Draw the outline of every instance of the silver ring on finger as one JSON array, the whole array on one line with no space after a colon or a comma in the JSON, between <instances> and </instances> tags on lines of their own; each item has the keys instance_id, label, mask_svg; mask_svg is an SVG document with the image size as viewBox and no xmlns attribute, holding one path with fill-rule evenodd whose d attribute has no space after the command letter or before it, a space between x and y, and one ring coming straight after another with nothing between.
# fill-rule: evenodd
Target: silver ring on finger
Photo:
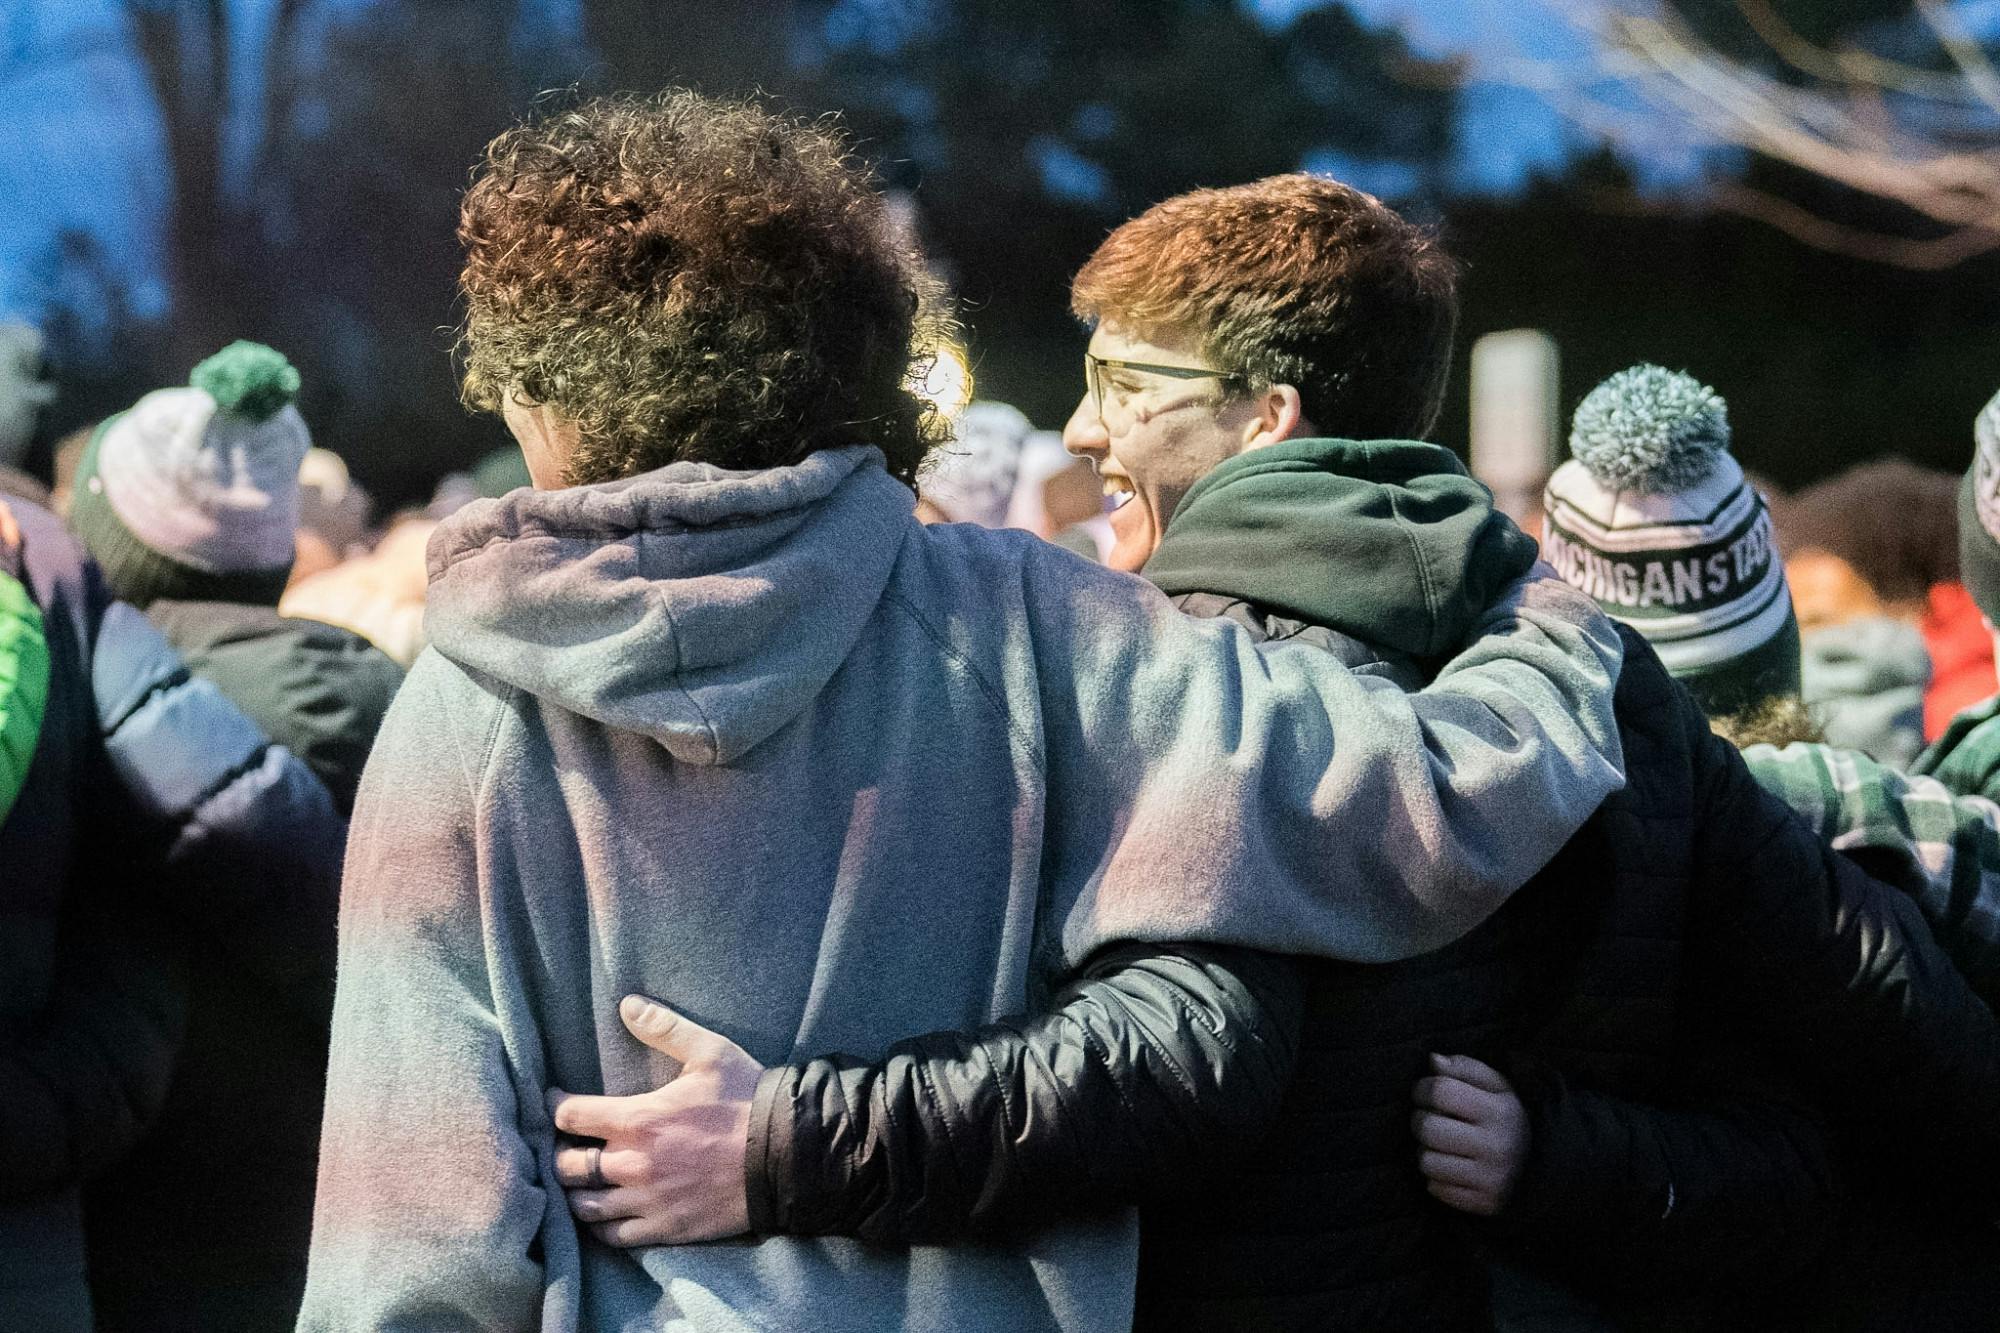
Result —
<instances>
[{"instance_id":1,"label":"silver ring on finger","mask_svg":"<svg viewBox=\"0 0 2000 1333\"><path fill-rule=\"evenodd\" d=\"M593 1146L586 1149L586 1187L599 1190L607 1188L609 1183L602 1172L602 1147Z\"/></svg>"}]
</instances>

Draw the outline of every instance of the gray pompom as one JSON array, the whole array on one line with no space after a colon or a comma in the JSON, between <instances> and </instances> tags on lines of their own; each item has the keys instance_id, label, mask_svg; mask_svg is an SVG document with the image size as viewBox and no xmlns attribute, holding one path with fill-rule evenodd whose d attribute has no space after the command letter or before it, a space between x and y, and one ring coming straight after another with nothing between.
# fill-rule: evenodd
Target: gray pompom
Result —
<instances>
[{"instance_id":1,"label":"gray pompom","mask_svg":"<svg viewBox=\"0 0 2000 1333\"><path fill-rule=\"evenodd\" d=\"M1695 486L1711 475L1718 455L1728 450L1730 435L1725 401L1713 390L1687 374L1644 363L1611 376L1586 397L1575 414L1570 442L1571 453L1600 484L1608 489L1671 492Z\"/></svg>"}]
</instances>

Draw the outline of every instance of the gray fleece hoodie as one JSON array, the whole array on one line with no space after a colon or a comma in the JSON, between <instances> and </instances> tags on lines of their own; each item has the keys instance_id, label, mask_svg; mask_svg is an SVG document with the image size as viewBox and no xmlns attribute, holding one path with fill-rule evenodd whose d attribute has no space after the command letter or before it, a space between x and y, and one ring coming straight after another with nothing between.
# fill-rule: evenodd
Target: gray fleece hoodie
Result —
<instances>
[{"instance_id":1,"label":"gray fleece hoodie","mask_svg":"<svg viewBox=\"0 0 2000 1333\"><path fill-rule=\"evenodd\" d=\"M1056 1224L1012 1244L884 1251L841 1239L774 1238L620 1253L577 1233L556 1183L544 1088L643 1092L675 1072L621 1029L615 1002L629 991L652 993L770 1063L834 1049L870 1058L907 1033L974 1026L1027 1007L1031 988L1113 937L1205 938L1372 961L1411 955L1470 929L1557 850L1623 777L1611 709L1618 640L1588 601L1552 578L1521 584L1485 639L1418 696L1354 675L1309 647L1259 652L1234 625L1180 617L1156 590L1020 534L920 525L874 450L850 449L750 475L684 464L623 482L474 503L445 525L431 544L431 640L385 722L354 814L340 936L340 979L304 1329L1124 1329L1130 1322L1137 1232L1122 1211Z\"/></svg>"}]
</instances>

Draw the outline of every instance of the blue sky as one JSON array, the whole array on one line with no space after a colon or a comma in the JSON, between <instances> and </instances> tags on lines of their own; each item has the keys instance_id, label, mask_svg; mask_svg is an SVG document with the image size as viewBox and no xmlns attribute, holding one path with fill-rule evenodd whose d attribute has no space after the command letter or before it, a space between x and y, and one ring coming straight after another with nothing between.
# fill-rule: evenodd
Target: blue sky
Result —
<instances>
[{"instance_id":1,"label":"blue sky","mask_svg":"<svg viewBox=\"0 0 2000 1333\"><path fill-rule=\"evenodd\" d=\"M20 0L0 7L0 94L8 113L0 119L0 314L31 308L38 300L31 274L58 231L83 226L98 236L132 286L141 308L157 309L163 302L156 227L164 191L151 163L157 160L159 133L143 78L122 47L116 0ZM1541 60L1574 60L1577 40L1532 0L1351 0L1364 19L1401 27L1424 55L1516 49ZM1467 90L1457 180L1464 188L1501 192L1515 187L1536 167L1557 165L1581 143L1555 112L1532 94L1486 84ZM1398 165L1327 159L1310 164L1348 176L1358 184L1395 193ZM1319 0L1249 0L1268 21L1279 24ZM1656 168L1669 177L1685 174L1692 162L1662 159ZM240 15L260 13L269 0L232 0Z\"/></svg>"}]
</instances>

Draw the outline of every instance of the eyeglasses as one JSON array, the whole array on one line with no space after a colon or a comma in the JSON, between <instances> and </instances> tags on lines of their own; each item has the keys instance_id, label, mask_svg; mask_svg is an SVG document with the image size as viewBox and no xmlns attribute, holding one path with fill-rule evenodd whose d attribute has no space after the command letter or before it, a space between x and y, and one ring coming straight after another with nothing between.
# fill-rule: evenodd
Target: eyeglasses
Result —
<instances>
[{"instance_id":1,"label":"eyeglasses","mask_svg":"<svg viewBox=\"0 0 2000 1333\"><path fill-rule=\"evenodd\" d=\"M1104 412L1103 371L1107 369L1127 370L1185 380L1211 378L1227 383L1247 384L1246 377L1238 373L1199 367L1165 365L1099 357L1086 351L1084 355L1087 386L1096 412L1102 423Z\"/></svg>"}]
</instances>

